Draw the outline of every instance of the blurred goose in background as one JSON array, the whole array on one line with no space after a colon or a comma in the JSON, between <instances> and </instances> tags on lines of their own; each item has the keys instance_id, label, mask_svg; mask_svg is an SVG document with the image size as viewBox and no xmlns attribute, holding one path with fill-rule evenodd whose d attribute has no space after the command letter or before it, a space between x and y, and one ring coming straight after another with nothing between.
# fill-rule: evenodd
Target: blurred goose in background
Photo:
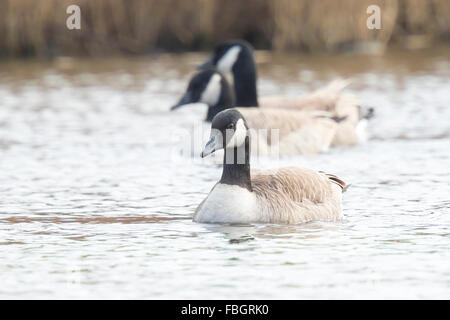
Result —
<instances>
[{"instance_id":1,"label":"blurred goose in background","mask_svg":"<svg viewBox=\"0 0 450 320\"><path fill-rule=\"evenodd\" d=\"M254 147L251 151L261 155L266 155L271 152L276 152L280 155L291 155L324 152L328 150L336 134L339 119L334 118L332 114L324 111L309 111L251 107L247 106L236 108L245 118L252 131L254 141ZM233 91L223 74L216 70L210 69L199 72L193 76L183 97L170 110L174 110L184 105L194 103L204 103L208 105L206 120L210 121L220 112L234 106L234 96ZM278 129L278 137L272 137L273 129ZM267 129L267 134L261 133L261 129ZM278 148L272 150L272 147Z\"/></svg>"},{"instance_id":2,"label":"blurred goose in background","mask_svg":"<svg viewBox=\"0 0 450 320\"><path fill-rule=\"evenodd\" d=\"M250 170L250 140L249 129L246 120L240 110L233 108L218 113L212 120L210 138L202 153L202 158L224 148L223 172L220 180L196 209L193 220L197 222L214 223L279 223L284 224L301 223L317 220L336 221L343 217L341 206L342 193L346 190L346 184L336 176L298 167L287 167L274 170Z\"/></svg>"},{"instance_id":3,"label":"blurred goose in background","mask_svg":"<svg viewBox=\"0 0 450 320\"><path fill-rule=\"evenodd\" d=\"M372 117L374 112L373 108L362 108L354 96L350 94L343 93L342 91L349 83L343 80L336 80L332 82L327 86L304 96L299 97L273 96L263 97L258 99L257 90L257 72L252 47L248 42L241 40L234 40L218 45L215 49L211 58L198 68L205 70L211 67L215 67L220 71L226 73L231 72L233 77L234 89L236 97L236 106L259 106L262 108L279 108L297 110L319 110L331 112L337 118L342 118L347 117L346 121L342 121L339 126L338 131L333 141L332 146L347 146L356 144L367 140L366 128L368 119Z\"/></svg>"}]
</instances>

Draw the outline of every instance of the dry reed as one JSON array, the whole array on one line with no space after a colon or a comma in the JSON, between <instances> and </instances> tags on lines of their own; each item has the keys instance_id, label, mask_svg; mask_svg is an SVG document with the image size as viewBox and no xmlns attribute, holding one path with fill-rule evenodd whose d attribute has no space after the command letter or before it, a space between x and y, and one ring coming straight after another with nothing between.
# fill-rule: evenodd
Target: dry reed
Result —
<instances>
[{"instance_id":1,"label":"dry reed","mask_svg":"<svg viewBox=\"0 0 450 320\"><path fill-rule=\"evenodd\" d=\"M207 49L216 43L231 38L245 38L260 48L270 48L281 51L289 50L326 51L357 47L362 43L376 42L383 45L397 43L412 47L417 46L417 39L426 39L426 43L446 42L450 37L450 1L444 0L273 0L119 0L0 0L0 56L102 55L120 53L143 54L157 50L190 50ZM367 17L366 8L372 4L380 5L383 25L381 30L370 30L365 26ZM66 7L75 3L81 7L81 30L67 30L66 25Z\"/></svg>"}]
</instances>

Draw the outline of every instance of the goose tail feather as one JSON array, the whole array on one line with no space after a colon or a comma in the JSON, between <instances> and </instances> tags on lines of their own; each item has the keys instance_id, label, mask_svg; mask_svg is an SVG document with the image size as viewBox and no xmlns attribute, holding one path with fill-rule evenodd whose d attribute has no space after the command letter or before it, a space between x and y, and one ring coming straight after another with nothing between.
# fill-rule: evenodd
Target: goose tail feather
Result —
<instances>
[{"instance_id":1,"label":"goose tail feather","mask_svg":"<svg viewBox=\"0 0 450 320\"><path fill-rule=\"evenodd\" d=\"M334 183L341 187L343 193L347 191L351 184L347 184L341 179L335 175L322 172L323 173Z\"/></svg>"}]
</instances>

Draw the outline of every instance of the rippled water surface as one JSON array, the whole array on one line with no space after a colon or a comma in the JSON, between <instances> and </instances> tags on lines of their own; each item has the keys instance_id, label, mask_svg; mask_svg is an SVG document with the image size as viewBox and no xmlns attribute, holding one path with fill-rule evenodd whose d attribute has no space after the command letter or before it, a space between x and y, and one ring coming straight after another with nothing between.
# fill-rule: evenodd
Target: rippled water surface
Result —
<instances>
[{"instance_id":1,"label":"rippled water surface","mask_svg":"<svg viewBox=\"0 0 450 320\"><path fill-rule=\"evenodd\" d=\"M330 57L270 56L259 54L259 94L300 94L325 84L337 77L352 78L353 84L347 89L359 97L363 104L375 106L377 114L369 126L372 139L366 144L346 149L334 149L330 153L279 159L262 159L254 166L273 167L285 165L305 166L337 174L352 185L344 197L344 220L336 223L315 222L302 225L253 225L235 226L198 224L191 222L191 215L221 175L221 168L207 159L203 162L180 154L180 138L194 126L201 127L205 106L192 106L171 113L167 110L180 96L196 64L202 61L203 55L160 56L141 59L77 60L63 59L43 63L31 62L0 62L0 283L0 298L284 298L288 299L319 298L339 299L356 298L450 298L450 54L447 49L429 53L389 54L383 57L342 56Z\"/></svg>"}]
</instances>

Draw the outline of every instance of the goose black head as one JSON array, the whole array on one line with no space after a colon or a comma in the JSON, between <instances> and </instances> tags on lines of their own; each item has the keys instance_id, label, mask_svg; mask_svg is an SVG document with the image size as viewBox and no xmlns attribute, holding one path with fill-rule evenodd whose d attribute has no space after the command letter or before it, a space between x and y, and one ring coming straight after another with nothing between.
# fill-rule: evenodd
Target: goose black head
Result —
<instances>
[{"instance_id":1,"label":"goose black head","mask_svg":"<svg viewBox=\"0 0 450 320\"><path fill-rule=\"evenodd\" d=\"M213 69L201 71L192 77L187 88L185 93L176 105L172 106L171 111L187 104L196 103L204 103L208 105L207 121L211 121L216 114L221 111L234 106L234 94L225 77L219 72Z\"/></svg>"},{"instance_id":2,"label":"goose black head","mask_svg":"<svg viewBox=\"0 0 450 320\"><path fill-rule=\"evenodd\" d=\"M245 63L252 63L253 59L253 48L250 43L244 40L232 40L220 44L216 46L211 57L203 64L198 67L199 69L204 70L211 67L216 67L219 71L226 72L232 72L234 67L237 66L239 61L244 60L249 60Z\"/></svg>"},{"instance_id":3,"label":"goose black head","mask_svg":"<svg viewBox=\"0 0 450 320\"><path fill-rule=\"evenodd\" d=\"M253 48L249 43L243 40L233 40L221 44L216 47L211 58L204 64L200 67L201 69L208 68L212 66L225 73L230 72L233 74L235 96L236 98L236 106L258 106L257 93L257 74L256 67L253 55Z\"/></svg>"},{"instance_id":4,"label":"goose black head","mask_svg":"<svg viewBox=\"0 0 450 320\"><path fill-rule=\"evenodd\" d=\"M216 151L222 149L233 149L241 147L247 142L248 145L248 127L246 122L241 113L235 109L230 109L219 112L212 121L210 138L200 156L204 157L215 152Z\"/></svg>"}]
</instances>

